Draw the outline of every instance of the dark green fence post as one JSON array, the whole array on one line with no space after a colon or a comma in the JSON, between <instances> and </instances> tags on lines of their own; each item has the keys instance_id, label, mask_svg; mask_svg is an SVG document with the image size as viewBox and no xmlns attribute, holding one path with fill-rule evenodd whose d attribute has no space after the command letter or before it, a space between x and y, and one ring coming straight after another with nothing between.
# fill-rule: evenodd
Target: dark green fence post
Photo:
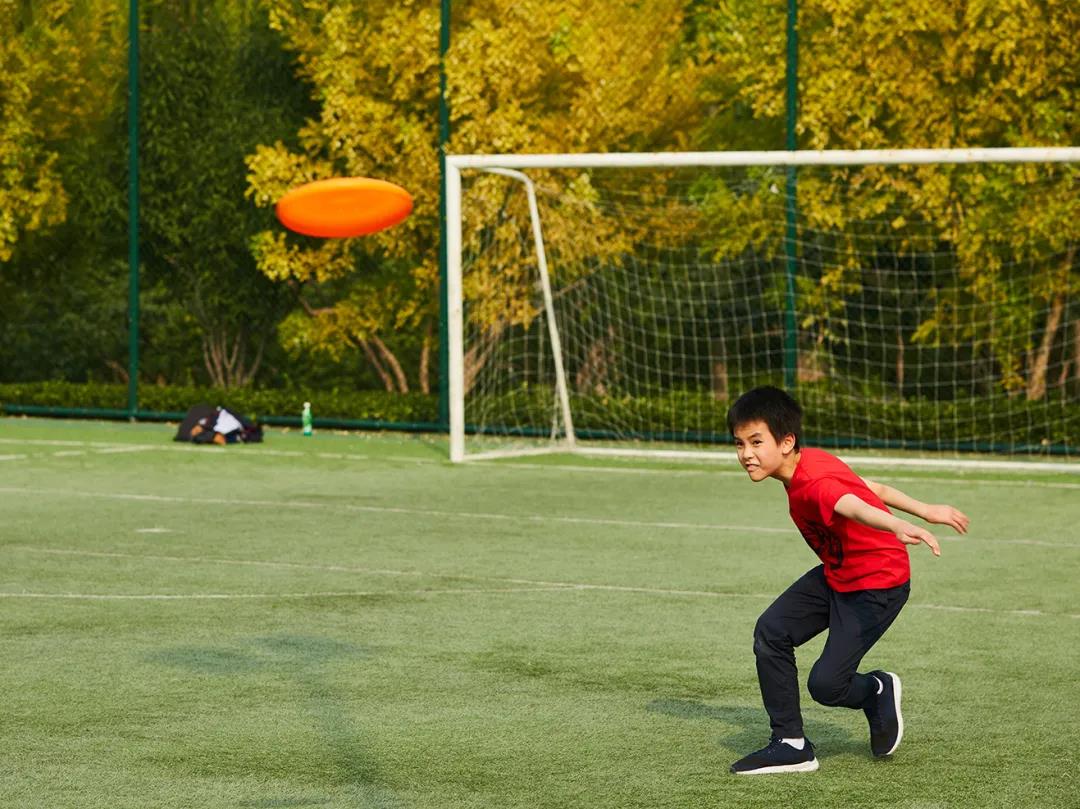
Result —
<instances>
[{"instance_id":1,"label":"dark green fence post","mask_svg":"<svg viewBox=\"0 0 1080 809\"><path fill-rule=\"evenodd\" d=\"M139 328L139 188L138 165L138 105L139 42L138 35L139 23L138 0L130 0L129 5L128 115L129 157L128 209L129 221L128 235L129 243L129 297L128 310L129 332L129 358L128 415L134 421L138 408Z\"/></svg>"},{"instance_id":2,"label":"dark green fence post","mask_svg":"<svg viewBox=\"0 0 1080 809\"><path fill-rule=\"evenodd\" d=\"M792 389L796 386L798 357L796 301L797 247L797 225L798 219L797 196L797 167L792 165L786 168L786 191L785 210L786 226L784 243L786 271L786 285L784 329L784 383L786 388ZM797 0L788 0L787 24L786 113L786 149L794 152L797 148L796 124L798 108L797 101L798 53L797 30Z\"/></svg>"},{"instance_id":3,"label":"dark green fence post","mask_svg":"<svg viewBox=\"0 0 1080 809\"><path fill-rule=\"evenodd\" d=\"M446 173L445 169L446 151L450 135L450 124L445 57L450 45L450 20L451 0L441 0L440 52L439 75L440 88L439 97L439 157L440 179L440 257L439 354L439 406L438 419L442 430L449 431L449 354L447 280L448 257L447 252L446 187Z\"/></svg>"}]
</instances>

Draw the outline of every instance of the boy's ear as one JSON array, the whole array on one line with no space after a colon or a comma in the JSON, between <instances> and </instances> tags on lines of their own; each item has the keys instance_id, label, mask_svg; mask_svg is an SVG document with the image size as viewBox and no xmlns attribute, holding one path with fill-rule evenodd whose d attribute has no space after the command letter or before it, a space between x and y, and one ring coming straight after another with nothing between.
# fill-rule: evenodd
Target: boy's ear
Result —
<instances>
[{"instance_id":1,"label":"boy's ear","mask_svg":"<svg viewBox=\"0 0 1080 809\"><path fill-rule=\"evenodd\" d=\"M787 454L793 451L796 441L796 436L792 433L787 433L780 443L780 448L783 454Z\"/></svg>"}]
</instances>

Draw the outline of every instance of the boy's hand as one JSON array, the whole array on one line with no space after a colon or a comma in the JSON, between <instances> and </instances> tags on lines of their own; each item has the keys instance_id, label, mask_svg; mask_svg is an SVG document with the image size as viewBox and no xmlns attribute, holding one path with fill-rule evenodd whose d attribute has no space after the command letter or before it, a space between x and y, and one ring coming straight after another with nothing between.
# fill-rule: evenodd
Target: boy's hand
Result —
<instances>
[{"instance_id":1,"label":"boy's hand","mask_svg":"<svg viewBox=\"0 0 1080 809\"><path fill-rule=\"evenodd\" d=\"M959 534L966 534L970 520L964 513L953 507L945 504L935 504L927 507L923 517L927 522L952 526Z\"/></svg>"},{"instance_id":2,"label":"boy's hand","mask_svg":"<svg viewBox=\"0 0 1080 809\"><path fill-rule=\"evenodd\" d=\"M834 511L840 515L874 528L892 532L903 543L913 545L924 543L928 545L935 556L941 556L940 546L934 535L927 530L899 518L887 511L867 503L852 493L845 493L836 502ZM957 512L957 524L967 525L967 517ZM919 515L926 518L924 504L920 504Z\"/></svg>"},{"instance_id":3,"label":"boy's hand","mask_svg":"<svg viewBox=\"0 0 1080 809\"><path fill-rule=\"evenodd\" d=\"M935 556L940 556L941 554L939 543L932 533L925 529L904 521L900 521L900 525L896 529L895 533L898 539L905 544L914 545L924 543L928 545Z\"/></svg>"}]
</instances>

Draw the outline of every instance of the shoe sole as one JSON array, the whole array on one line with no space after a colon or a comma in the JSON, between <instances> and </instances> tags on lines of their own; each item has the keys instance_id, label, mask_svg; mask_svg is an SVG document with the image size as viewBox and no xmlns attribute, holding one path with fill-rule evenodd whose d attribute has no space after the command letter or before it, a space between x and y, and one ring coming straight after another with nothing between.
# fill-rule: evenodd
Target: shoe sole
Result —
<instances>
[{"instance_id":1,"label":"shoe sole","mask_svg":"<svg viewBox=\"0 0 1080 809\"><path fill-rule=\"evenodd\" d=\"M903 736L904 728L904 724L901 709L901 704L902 690L900 678L896 674L889 672L884 672L892 679L894 706L898 724L898 730L895 742L888 751L879 755L879 757L889 756L894 753L899 746Z\"/></svg>"},{"instance_id":2,"label":"shoe sole","mask_svg":"<svg viewBox=\"0 0 1080 809\"><path fill-rule=\"evenodd\" d=\"M735 775L752 775L809 772L818 770L819 766L819 761L815 758L810 761L788 765L784 765L765 767L752 770L735 771Z\"/></svg>"}]
</instances>

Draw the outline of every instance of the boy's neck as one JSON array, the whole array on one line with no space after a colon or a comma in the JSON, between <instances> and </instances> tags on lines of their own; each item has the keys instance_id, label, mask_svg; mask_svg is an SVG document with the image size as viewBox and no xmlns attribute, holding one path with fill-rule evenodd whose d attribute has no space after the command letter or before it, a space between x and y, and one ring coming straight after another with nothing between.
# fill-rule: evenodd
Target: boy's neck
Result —
<instances>
[{"instance_id":1,"label":"boy's neck","mask_svg":"<svg viewBox=\"0 0 1080 809\"><path fill-rule=\"evenodd\" d=\"M782 482L785 488L789 487L793 478L800 459L800 452L795 450L785 457L783 462L780 467L772 476Z\"/></svg>"}]
</instances>

